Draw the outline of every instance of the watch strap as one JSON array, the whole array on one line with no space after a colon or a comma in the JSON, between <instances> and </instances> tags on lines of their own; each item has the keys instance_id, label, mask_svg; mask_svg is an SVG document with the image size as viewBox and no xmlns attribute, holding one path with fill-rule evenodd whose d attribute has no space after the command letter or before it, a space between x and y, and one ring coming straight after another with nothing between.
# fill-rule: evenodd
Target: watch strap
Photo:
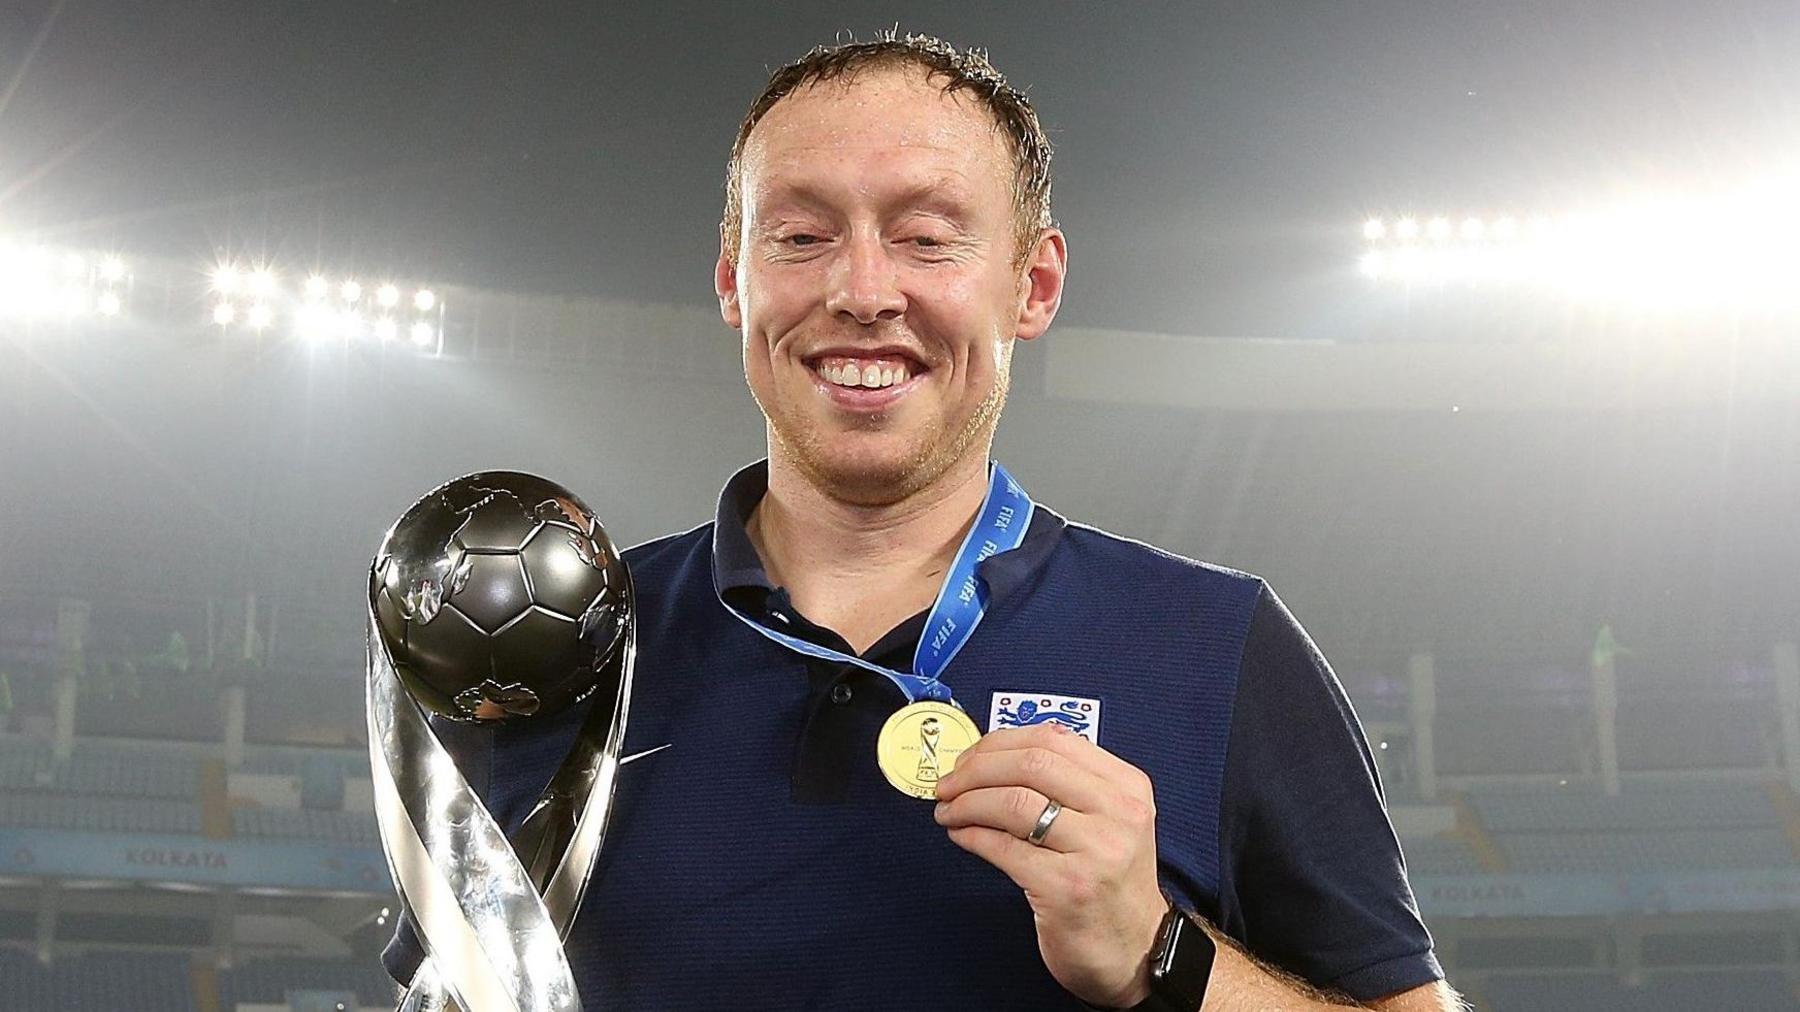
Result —
<instances>
[{"instance_id":1,"label":"watch strap","mask_svg":"<svg viewBox=\"0 0 1800 1012\"><path fill-rule=\"evenodd\" d=\"M1204 1000L1217 947L1204 929L1171 901L1150 956L1150 997L1131 1008L1128 1012L1199 1012Z\"/></svg>"}]
</instances>

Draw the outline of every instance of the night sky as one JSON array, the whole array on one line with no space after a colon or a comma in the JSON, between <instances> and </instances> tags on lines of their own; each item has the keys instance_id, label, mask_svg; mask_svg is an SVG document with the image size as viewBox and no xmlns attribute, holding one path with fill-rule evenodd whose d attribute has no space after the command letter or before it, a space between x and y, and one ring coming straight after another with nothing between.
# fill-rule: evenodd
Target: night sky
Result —
<instances>
[{"instance_id":1,"label":"night sky","mask_svg":"<svg viewBox=\"0 0 1800 1012\"><path fill-rule=\"evenodd\" d=\"M43 241L208 262L222 251L302 268L316 263L494 288L709 304L724 163L737 123L772 68L845 31L862 40L892 24L981 48L1032 99L1055 144L1055 214L1070 236L1071 274L1062 322L1188 334L1358 338L1377 323L1355 309L1367 286L1354 274L1358 223L1367 213L1521 211L1569 206L1627 180L1676 184L1742 176L1800 155L1800 3L1259 3L1255 4L681 3L48 3L12 1L0 9L0 232L34 232Z\"/></svg>"}]
</instances>

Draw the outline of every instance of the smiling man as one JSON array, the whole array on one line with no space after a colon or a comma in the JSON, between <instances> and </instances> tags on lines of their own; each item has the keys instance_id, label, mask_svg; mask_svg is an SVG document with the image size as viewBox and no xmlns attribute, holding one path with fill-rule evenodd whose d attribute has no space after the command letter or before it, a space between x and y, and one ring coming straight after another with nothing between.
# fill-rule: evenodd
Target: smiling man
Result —
<instances>
[{"instance_id":1,"label":"smiling man","mask_svg":"<svg viewBox=\"0 0 1800 1012\"><path fill-rule=\"evenodd\" d=\"M1301 627L1262 580L1071 524L1031 498L989 455L1016 344L1045 334L1061 299L1069 251L1049 212L1050 148L1029 104L981 57L926 38L822 47L776 73L743 122L731 158L715 283L723 320L740 333L747 381L766 419L768 457L729 480L712 523L626 552L639 589L640 657L627 753L656 751L622 771L609 837L567 946L586 1008L1169 1009L1458 1008L1419 920L1367 742L1340 685ZM522 819L583 717L579 711L544 729L474 728L445 737L504 825ZM405 928L387 958L403 981L419 960Z\"/></svg>"}]
</instances>

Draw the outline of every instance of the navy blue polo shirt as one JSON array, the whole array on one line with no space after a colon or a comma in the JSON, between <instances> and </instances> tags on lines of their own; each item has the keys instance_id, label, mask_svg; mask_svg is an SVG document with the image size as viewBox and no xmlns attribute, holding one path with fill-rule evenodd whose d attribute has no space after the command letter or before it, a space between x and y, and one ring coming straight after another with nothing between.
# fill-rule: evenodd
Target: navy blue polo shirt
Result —
<instances>
[{"instance_id":1,"label":"navy blue polo shirt","mask_svg":"<svg viewBox=\"0 0 1800 1012\"><path fill-rule=\"evenodd\" d=\"M722 492L715 522L625 551L638 592L639 650L625 756L669 746L622 766L609 833L567 947L585 1009L1084 1009L1044 969L1027 900L1003 873L951 843L925 803L888 786L874 761L876 731L906 699L885 676L790 651L747 627L718 603L715 584L738 609L766 624L850 654L843 638L799 615L783 590L770 584L744 526L766 489L766 462L739 471ZM1156 790L1159 874L1165 889L1265 960L1363 1002L1442 978L1429 933L1419 918L1372 755L1347 696L1311 640L1263 579L1080 526L1039 505L1022 547L978 564L991 596L987 615L942 678L985 731L993 701L1042 694L1098 701L1098 743L1148 773ZM517 826L565 753L582 718L582 709L542 722L486 728L439 724L440 735L505 828ZM922 611L889 632L864 657L906 671L926 618ZM407 923L383 956L395 979L409 980L420 955Z\"/></svg>"}]
</instances>

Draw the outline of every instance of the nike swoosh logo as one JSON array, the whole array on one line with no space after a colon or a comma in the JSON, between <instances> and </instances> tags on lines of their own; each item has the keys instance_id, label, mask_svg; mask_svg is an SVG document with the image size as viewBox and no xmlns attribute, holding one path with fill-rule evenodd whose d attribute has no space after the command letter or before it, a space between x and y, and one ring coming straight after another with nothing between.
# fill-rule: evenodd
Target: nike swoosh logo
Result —
<instances>
[{"instance_id":1,"label":"nike swoosh logo","mask_svg":"<svg viewBox=\"0 0 1800 1012\"><path fill-rule=\"evenodd\" d=\"M668 748L674 743L667 743L662 745L621 758L619 762L621 766L649 756Z\"/></svg>"}]
</instances>

